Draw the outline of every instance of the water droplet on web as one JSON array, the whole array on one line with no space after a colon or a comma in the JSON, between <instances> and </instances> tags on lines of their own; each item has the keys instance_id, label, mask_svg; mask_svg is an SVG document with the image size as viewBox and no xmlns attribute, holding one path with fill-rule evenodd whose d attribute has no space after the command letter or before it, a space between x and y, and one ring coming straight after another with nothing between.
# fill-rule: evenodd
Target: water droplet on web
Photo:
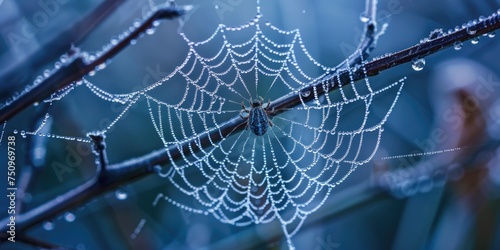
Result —
<instances>
[{"instance_id":1,"label":"water droplet on web","mask_svg":"<svg viewBox=\"0 0 500 250\"><path fill-rule=\"evenodd\" d=\"M476 30L474 26L476 23L472 21L470 21L467 23L466 30L469 35L474 35L476 32Z\"/></svg>"},{"instance_id":2,"label":"water droplet on web","mask_svg":"<svg viewBox=\"0 0 500 250\"><path fill-rule=\"evenodd\" d=\"M36 102L33 104L35 107L39 105L39 104L40 103Z\"/></svg>"},{"instance_id":3,"label":"water droplet on web","mask_svg":"<svg viewBox=\"0 0 500 250\"><path fill-rule=\"evenodd\" d=\"M115 197L119 200L124 200L128 198L128 194L124 191L120 189L119 189L115 191Z\"/></svg>"},{"instance_id":4,"label":"water droplet on web","mask_svg":"<svg viewBox=\"0 0 500 250\"><path fill-rule=\"evenodd\" d=\"M495 36L495 31L492 31L488 33L488 37L490 38L494 38Z\"/></svg>"},{"instance_id":5,"label":"water droplet on web","mask_svg":"<svg viewBox=\"0 0 500 250\"><path fill-rule=\"evenodd\" d=\"M55 68L58 69L61 67L61 63L60 62L56 62L54 65Z\"/></svg>"},{"instance_id":6,"label":"water droplet on web","mask_svg":"<svg viewBox=\"0 0 500 250\"><path fill-rule=\"evenodd\" d=\"M301 96L305 98L309 97L311 93L311 91L305 91L301 93Z\"/></svg>"},{"instance_id":7,"label":"water droplet on web","mask_svg":"<svg viewBox=\"0 0 500 250\"><path fill-rule=\"evenodd\" d=\"M66 212L64 215L64 219L68 222L73 222L76 218L76 217L73 213L69 212Z\"/></svg>"},{"instance_id":8,"label":"water droplet on web","mask_svg":"<svg viewBox=\"0 0 500 250\"><path fill-rule=\"evenodd\" d=\"M425 65L425 60L424 58L421 58L413 60L412 64L412 68L416 71L420 71L423 70L423 69Z\"/></svg>"},{"instance_id":9,"label":"water droplet on web","mask_svg":"<svg viewBox=\"0 0 500 250\"><path fill-rule=\"evenodd\" d=\"M454 49L456 50L460 50L461 49L463 45L462 42L458 41L454 43Z\"/></svg>"},{"instance_id":10,"label":"water droplet on web","mask_svg":"<svg viewBox=\"0 0 500 250\"><path fill-rule=\"evenodd\" d=\"M54 229L55 227L54 223L50 221L48 221L43 224L43 228L47 231L50 231Z\"/></svg>"},{"instance_id":11,"label":"water droplet on web","mask_svg":"<svg viewBox=\"0 0 500 250\"><path fill-rule=\"evenodd\" d=\"M132 39L131 41L130 39L130 45L134 45L138 42L137 41L136 39Z\"/></svg>"},{"instance_id":12,"label":"water droplet on web","mask_svg":"<svg viewBox=\"0 0 500 250\"><path fill-rule=\"evenodd\" d=\"M21 132L22 133L20 133L23 138L26 138L26 133L23 129Z\"/></svg>"},{"instance_id":13,"label":"water droplet on web","mask_svg":"<svg viewBox=\"0 0 500 250\"><path fill-rule=\"evenodd\" d=\"M364 12L360 14L360 21L364 23L368 22L369 20L370 22L370 19L368 15Z\"/></svg>"},{"instance_id":14,"label":"water droplet on web","mask_svg":"<svg viewBox=\"0 0 500 250\"><path fill-rule=\"evenodd\" d=\"M88 73L89 76L94 76L96 72L93 70Z\"/></svg>"},{"instance_id":15,"label":"water droplet on web","mask_svg":"<svg viewBox=\"0 0 500 250\"><path fill-rule=\"evenodd\" d=\"M50 69L49 71L48 69L44 71L43 74L44 77L49 77L50 75Z\"/></svg>"},{"instance_id":16,"label":"water droplet on web","mask_svg":"<svg viewBox=\"0 0 500 250\"><path fill-rule=\"evenodd\" d=\"M473 45L478 44L479 43L479 39L481 38L478 37L476 37L472 39L471 42Z\"/></svg>"},{"instance_id":17,"label":"water droplet on web","mask_svg":"<svg viewBox=\"0 0 500 250\"><path fill-rule=\"evenodd\" d=\"M19 132L16 130L14 130L13 133L16 134Z\"/></svg>"}]
</instances>

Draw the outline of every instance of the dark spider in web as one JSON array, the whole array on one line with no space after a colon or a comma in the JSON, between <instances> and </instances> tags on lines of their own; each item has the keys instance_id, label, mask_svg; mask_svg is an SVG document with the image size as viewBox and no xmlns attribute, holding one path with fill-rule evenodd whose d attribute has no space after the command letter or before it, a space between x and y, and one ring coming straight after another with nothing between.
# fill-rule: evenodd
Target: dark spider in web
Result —
<instances>
[{"instance_id":1,"label":"dark spider in web","mask_svg":"<svg viewBox=\"0 0 500 250\"><path fill-rule=\"evenodd\" d=\"M268 109L270 105L270 100L268 100L268 103L263 104L263 98L258 96L255 100L250 100L250 108L247 108L242 100L242 108L243 108L240 112L240 117L247 120L246 129L250 128L250 129L255 135L260 136L265 134L270 126L274 126L270 119L269 115L275 112Z\"/></svg>"}]
</instances>

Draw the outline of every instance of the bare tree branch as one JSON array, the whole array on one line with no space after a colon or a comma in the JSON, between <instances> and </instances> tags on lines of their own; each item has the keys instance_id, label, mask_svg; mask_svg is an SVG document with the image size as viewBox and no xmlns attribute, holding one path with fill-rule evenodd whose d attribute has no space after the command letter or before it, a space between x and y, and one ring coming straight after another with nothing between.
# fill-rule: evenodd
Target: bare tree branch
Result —
<instances>
[{"instance_id":1,"label":"bare tree branch","mask_svg":"<svg viewBox=\"0 0 500 250\"><path fill-rule=\"evenodd\" d=\"M43 66L49 61L52 61L68 51L72 44L77 44L99 25L122 4L126 1L123 0L106 0L98 6L88 15L81 20L54 37L49 41L43 44L41 48L32 55L30 56L29 60L25 60L0 77L0 83L8 83L13 86L23 86L25 82L33 81L34 69L38 69ZM46 48L50 48L50 50L44 49Z\"/></svg>"},{"instance_id":2,"label":"bare tree branch","mask_svg":"<svg viewBox=\"0 0 500 250\"><path fill-rule=\"evenodd\" d=\"M154 22L163 19L172 19L183 15L192 8L189 6L171 6L170 5L159 9L141 23L137 28L132 31L115 45L113 45L101 55L94 60L90 60L83 54L76 50L71 51L68 61L62 64L60 68L51 75L38 84L19 96L12 96L0 109L0 120L2 123L34 103L39 102L50 96L52 94L76 81L81 79L90 72L98 69L98 66L104 64L125 48L129 46L131 41L136 39L146 32L146 30L154 26Z\"/></svg>"}]
</instances>

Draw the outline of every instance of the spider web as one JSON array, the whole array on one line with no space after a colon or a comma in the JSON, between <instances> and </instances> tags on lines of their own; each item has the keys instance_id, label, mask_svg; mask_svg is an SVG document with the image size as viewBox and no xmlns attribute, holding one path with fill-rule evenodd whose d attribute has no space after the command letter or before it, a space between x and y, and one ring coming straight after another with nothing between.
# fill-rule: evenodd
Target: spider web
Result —
<instances>
[{"instance_id":1,"label":"spider web","mask_svg":"<svg viewBox=\"0 0 500 250\"><path fill-rule=\"evenodd\" d=\"M57 92L45 102L52 103L60 100L74 89L83 86L103 101L124 104L126 108L101 132L106 133L119 123L127 112L140 100L146 100L152 126L165 148L178 147L181 157L176 161L167 149L172 164L168 169L159 171L159 176L164 177L173 188L156 196L190 212L213 216L222 222L240 226L280 221L289 246L293 248L291 237L296 234L306 217L322 206L334 187L341 183L358 167L370 161L378 149L384 125L397 101L403 85L403 79L375 91L367 79L363 82L342 87L336 92L322 96L314 92L300 92L303 88L319 82L330 76L336 69L321 64L312 57L304 45L299 30L283 30L264 20L258 8L257 17L244 25L233 27L220 24L211 36L203 41L192 41L187 34L179 33L190 48L183 62L161 80L136 92L121 94L108 93L85 79ZM200 138L215 130L219 130L227 121L236 116L254 100L261 96L266 103L289 93L294 94L300 93L302 97L314 96L313 101L302 103L270 118L273 124L263 136L257 136L247 129L242 132L233 132L218 142L210 141L211 146L202 148ZM47 114L37 130L25 134L88 142L88 139L40 133L51 115ZM189 152L184 152L180 145L193 140L199 152L190 146ZM385 95L382 102L374 104L381 93ZM171 89L182 89L178 93Z\"/></svg>"},{"instance_id":2,"label":"spider web","mask_svg":"<svg viewBox=\"0 0 500 250\"><path fill-rule=\"evenodd\" d=\"M198 153L191 147L189 155L184 154L180 145L193 139L201 149L199 137L219 127L242 110L242 100L248 108L250 101L262 96L264 101L273 100L283 93L298 93L301 88L316 83L332 72L333 68L325 66L313 59L305 47L298 30L284 31L263 20L259 12L253 21L241 26L231 27L221 24L209 38L200 42L191 41L185 33L181 34L190 48L187 57L179 67L162 81L147 89L143 95L147 98L152 123L165 148L178 147L182 157L179 161L172 161L172 167L165 173L161 173L175 188L158 196L179 207L194 213L212 215L222 222L240 226L270 222L277 219L281 224L289 246L293 248L291 237L296 233L307 216L321 207L333 188L346 179L355 169L371 160L378 148L384 124L396 103L403 84L403 79L377 91L373 91L367 79L363 87L351 85L340 89L339 93L321 97L309 92L302 93L303 97L315 95L313 102L303 103L283 114L272 118L273 125L264 136L256 136L249 130L232 134ZM184 92L177 102L163 100L152 92L162 84L179 78L185 85ZM376 95L391 89L394 94L380 117L370 118L370 108ZM357 113L355 119L348 113Z\"/></svg>"},{"instance_id":3,"label":"spider web","mask_svg":"<svg viewBox=\"0 0 500 250\"><path fill-rule=\"evenodd\" d=\"M152 125L165 148L178 147L182 159L175 161L170 154L172 166L167 172L159 172L176 188L160 195L165 200L192 213L210 214L222 222L240 226L270 222L277 219L282 226L289 245L293 249L291 237L295 235L307 216L321 207L333 188L341 183L359 166L371 160L378 148L384 124L395 105L403 84L401 80L375 92L367 79L363 87L352 84L343 88L335 95L315 96L312 102L303 102L298 106L272 118L273 125L264 136L256 136L249 130L231 134L197 153L192 147L187 155L180 146L187 141L195 141L197 147L202 148L199 138L214 129L218 129L229 119L239 114L242 109L242 100L247 107L252 100L263 97L265 101L276 99L284 93L297 93L303 88L321 80L334 70L314 60L305 47L298 30L284 31L267 22L262 25L262 15L258 14L254 20L242 26L231 27L221 24L209 38L199 42L191 41L186 34L180 33L190 48L184 62L162 80L138 92L121 95L107 93L84 79L85 85L100 97L106 100L127 104L122 115L141 98L146 98ZM370 108L376 95L391 89L394 94L382 116L370 119ZM179 93L169 93L167 83L176 84L184 90ZM104 131L111 129L120 120L121 114ZM300 95L307 97L316 93L305 92Z\"/></svg>"}]
</instances>

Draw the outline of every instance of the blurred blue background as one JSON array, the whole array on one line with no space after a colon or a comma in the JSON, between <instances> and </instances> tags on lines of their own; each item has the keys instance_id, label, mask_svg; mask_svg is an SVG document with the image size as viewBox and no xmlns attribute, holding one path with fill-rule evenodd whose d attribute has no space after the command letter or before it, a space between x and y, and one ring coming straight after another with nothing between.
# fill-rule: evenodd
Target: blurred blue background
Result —
<instances>
[{"instance_id":1,"label":"blurred blue background","mask_svg":"<svg viewBox=\"0 0 500 250\"><path fill-rule=\"evenodd\" d=\"M414 71L410 64L401 65L370 79L371 83L380 87L406 76L407 80L397 105L386 124L380 148L371 162L359 168L341 185L334 189L328 200L319 211L308 218L294 240L298 249L500 249L500 178L498 141L500 133L499 69L498 58L500 46L497 38L481 37L479 44L464 43L461 49L450 48L426 58L426 67L421 71ZM277 224L237 227L221 223L212 217L186 212L165 202L152 206L157 194L165 191L164 179L151 176L104 195L30 231L31 236L56 244L78 249L195 249L206 247L217 249L285 249L286 245L281 239L281 229ZM150 9L150 1L123 1L109 17L77 42L58 35L92 12L102 1L28 1L0 0L0 99L5 99L31 82L47 68L51 68L60 55L72 44L84 51L97 51ZM256 5L254 0L187 1L176 1L177 5L191 4L195 7L183 21L163 21L153 36L146 36L114 58L107 68L87 79L107 91L117 93L132 92L160 79L183 61L189 48L178 32L179 28L194 41L204 40L213 33L219 23L240 25L254 18ZM266 19L283 30L299 29L305 45L313 57L324 65L335 66L353 52L363 28L359 17L364 8L364 1L286 0L270 1L262 0L261 11ZM436 28L449 29L499 10L500 0L473 1L379 0L379 20L388 22L389 26L371 57L397 51L416 44ZM24 198L24 209L32 208L88 180L94 173L94 157L87 144L49 138L45 144L46 155ZM87 91L77 90L50 109L53 116L51 133L81 137L87 132L107 126L123 107L100 100ZM123 122L108 133L107 144L110 163L116 163L164 147L151 126L148 109L134 108ZM30 130L40 107L31 107L7 122L6 135L16 130ZM20 244L0 244L0 249L35 249L29 245ZM59 162L71 170L58 177L53 166ZM17 135L19 155L23 152L24 139ZM460 148L454 151L422 156L422 152L432 152ZM55 38L60 40L59 47L46 47ZM27 160L19 158L17 164L19 173ZM417 154L409 157L389 159L383 157ZM0 199L0 207L7 207L6 200ZM4 217L8 209L0 209L0 217ZM6 180L6 171L1 171L0 178ZM5 162L7 153L1 153L0 158ZM7 152L3 142L0 151Z\"/></svg>"}]
</instances>

